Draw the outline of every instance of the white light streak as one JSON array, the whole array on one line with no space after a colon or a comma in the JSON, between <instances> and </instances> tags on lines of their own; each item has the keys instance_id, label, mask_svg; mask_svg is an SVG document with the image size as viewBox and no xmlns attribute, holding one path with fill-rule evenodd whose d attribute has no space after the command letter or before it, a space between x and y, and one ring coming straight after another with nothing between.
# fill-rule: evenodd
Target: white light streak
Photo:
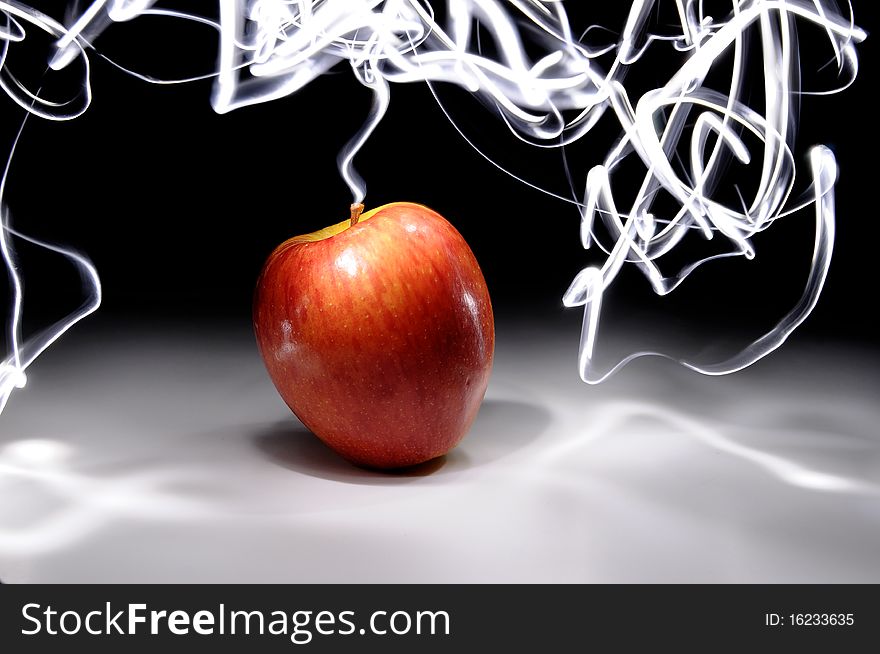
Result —
<instances>
[{"instance_id":1,"label":"white light streak","mask_svg":"<svg viewBox=\"0 0 880 654\"><path fill-rule=\"evenodd\" d=\"M391 98L391 83L416 82L455 84L478 96L520 140L541 148L557 148L582 140L603 117L619 123L620 138L604 158L587 172L583 199L562 197L580 208L583 247L599 246L609 256L601 266L587 266L573 281L562 302L585 310L578 368L583 381L596 384L636 357L662 354L637 352L604 373L593 365L602 298L625 263L637 266L658 294L669 293L702 264L724 257L757 255L751 239L782 217L813 207L817 237L804 297L771 331L730 360L711 365L681 364L712 376L738 371L778 348L815 307L830 263L834 234L834 186L838 170L831 151L819 145L810 151L811 187L805 191L796 188L799 157L794 148L797 109L801 96L829 94L847 88L858 71L855 45L867 35L827 0L730 0L724 17L708 16L701 1L675 0L678 22L673 32L654 33L658 0L634 0L623 25L603 26L602 39L619 30L618 42L593 46L575 37L562 2L531 0L447 0L442 14L424 0L219 0L219 19L154 6L154 0L94 0L63 23L16 0L0 0L0 88L26 112L51 120L69 120L82 114L90 103L89 57L95 37L115 23L149 15L192 21L216 28L219 40L217 69L199 77L161 81L128 70L145 81L170 84L213 76L212 106L219 114L290 95L339 64L347 64L374 98L366 123L338 156L339 167L356 203L363 201L367 186L354 167L355 158L385 114ZM38 336L21 340L22 287L11 236L28 238L12 229L4 204L0 247L13 287L9 332L12 351L0 369L0 411L14 388L24 386L26 367L70 326L96 309L101 299L97 273L87 259L62 247L40 243L74 262L83 277L86 301L80 310ZM52 73L79 61L84 75L80 92L65 100L46 100L20 82L6 64L6 53L36 28L57 39L44 86L50 85ZM842 77L840 88L801 90L797 25L811 25L824 35ZM680 66L667 72L665 85L643 91L626 86L627 72L660 47L679 52ZM726 242L728 249L669 273L661 269L661 258L692 233ZM736 186L739 204L724 203L718 191L732 188L723 166L732 160L759 173L751 195ZM619 168L635 160L644 172L635 194L620 191ZM763 74L762 106L749 105L745 81ZM760 38L760 61L749 61L744 43L750 37ZM731 69L726 83L709 82L724 60ZM679 209L664 213L654 206L659 196L671 198ZM600 28L594 24L585 34L586 39ZM491 57L482 43L492 39Z\"/></svg>"}]
</instances>

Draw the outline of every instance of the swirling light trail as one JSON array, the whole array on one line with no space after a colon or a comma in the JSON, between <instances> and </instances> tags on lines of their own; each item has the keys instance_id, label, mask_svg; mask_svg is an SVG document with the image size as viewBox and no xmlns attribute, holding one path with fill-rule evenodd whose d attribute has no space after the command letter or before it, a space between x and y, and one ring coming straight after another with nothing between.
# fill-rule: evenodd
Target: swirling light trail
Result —
<instances>
[{"instance_id":1,"label":"swirling light trail","mask_svg":"<svg viewBox=\"0 0 880 654\"><path fill-rule=\"evenodd\" d=\"M95 39L114 23L151 15L195 21L215 28L219 36L218 69L195 79L158 80L130 71L142 79L158 83L177 83L209 76L215 79L211 103L219 114L288 96L344 61L374 95L368 121L338 157L340 171L357 203L365 197L366 185L353 166L355 157L384 115L391 99L390 83L417 82L455 84L476 95L521 140L537 147L560 148L584 138L607 113L619 123L621 137L600 163L587 172L584 198L562 198L581 207L581 241L587 250L597 244L608 256L602 267L587 267L576 276L562 301L568 307L583 307L584 317L579 359L580 376L588 383L598 383L636 357L661 353L635 352L608 371L596 371L593 360L603 296L625 263L637 265L658 294L669 293L702 264L725 256L755 257L752 238L782 217L813 206L816 226L814 253L806 289L799 303L767 334L727 361L707 365L681 360L682 364L703 374L718 375L742 369L779 347L815 307L827 274L834 242L834 188L838 170L832 151L819 145L809 151L810 188L800 192L795 187L798 159L794 148L800 96L829 94L847 87L859 71L855 47L867 34L828 0L729 0L724 18L710 16L703 0L634 0L616 44L592 46L574 35L563 2L547 0L447 0L442 16L425 0L220 0L217 18L157 6L155 0L95 0L63 23L16 0L0 0L0 12L7 20L0 30L0 88L30 114L53 120L75 119L90 103L89 60ZM22 288L11 237L28 238L12 228L8 210L2 205L0 247L13 287L9 339L12 351L0 368L0 412L14 389L24 386L26 367L70 326L99 307L101 290L96 271L86 258L66 248L42 243L75 263L83 277L86 300L80 310L36 336L21 339ZM48 101L22 84L5 64L9 49L26 38L29 29L43 30L56 39L56 49L48 65L55 72L80 61L84 77L81 92L66 101ZM801 91L797 24L813 25L824 33L844 82L837 89ZM683 61L663 85L640 93L626 85L627 74L651 49L671 44ZM708 240L724 237L730 249L693 262L670 275L661 271L659 260L695 231ZM738 206L718 199L733 185L722 169L732 160L761 170L753 195L748 201L735 185ZM746 38L758 34L764 78L762 107L749 105L746 81L761 71L747 64ZM623 162L638 160L645 173L638 191L628 200L617 182ZM679 21L674 34L652 33L654 11L673 3ZM723 89L708 81L726 60L733 70ZM679 208L669 215L655 215L653 209L660 196L671 198Z\"/></svg>"}]
</instances>

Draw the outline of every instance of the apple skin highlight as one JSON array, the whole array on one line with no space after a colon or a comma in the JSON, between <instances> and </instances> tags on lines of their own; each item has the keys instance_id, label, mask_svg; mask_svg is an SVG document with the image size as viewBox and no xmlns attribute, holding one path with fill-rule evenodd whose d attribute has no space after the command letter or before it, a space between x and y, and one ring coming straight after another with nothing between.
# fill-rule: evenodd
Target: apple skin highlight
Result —
<instances>
[{"instance_id":1,"label":"apple skin highlight","mask_svg":"<svg viewBox=\"0 0 880 654\"><path fill-rule=\"evenodd\" d=\"M314 233L289 239L269 256L256 287L253 317L257 343L270 376L283 399L304 425L343 457L361 466L386 469L416 465L447 453L463 438L476 416L488 385L494 355L494 321L488 289L476 259L462 236L441 215L422 205L401 202L384 206L354 218Z\"/></svg>"}]
</instances>

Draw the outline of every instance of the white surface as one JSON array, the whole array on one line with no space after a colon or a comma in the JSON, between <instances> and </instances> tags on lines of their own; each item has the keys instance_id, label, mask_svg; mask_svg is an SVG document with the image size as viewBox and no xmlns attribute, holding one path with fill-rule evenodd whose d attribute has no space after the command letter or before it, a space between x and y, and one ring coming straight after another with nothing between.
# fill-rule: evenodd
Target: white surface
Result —
<instances>
[{"instance_id":1,"label":"white surface","mask_svg":"<svg viewBox=\"0 0 880 654\"><path fill-rule=\"evenodd\" d=\"M574 358L578 334L522 330L500 331L495 370L486 401L474 429L442 465L400 476L358 470L335 456L297 423L271 387L247 332L203 338L194 333L131 334L63 342L32 369L28 388L14 396L0 423L0 576L4 581L503 582L880 582L880 418L877 357L872 353L793 343L764 363L732 377L708 379L663 362L639 362L599 388L577 381Z\"/></svg>"}]
</instances>

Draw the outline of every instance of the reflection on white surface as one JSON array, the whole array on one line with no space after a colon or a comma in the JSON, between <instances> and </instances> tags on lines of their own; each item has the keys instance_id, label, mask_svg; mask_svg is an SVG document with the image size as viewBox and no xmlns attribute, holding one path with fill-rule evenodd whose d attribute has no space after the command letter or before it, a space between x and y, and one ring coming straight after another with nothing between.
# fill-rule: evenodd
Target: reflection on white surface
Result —
<instances>
[{"instance_id":1,"label":"reflection on white surface","mask_svg":"<svg viewBox=\"0 0 880 654\"><path fill-rule=\"evenodd\" d=\"M0 446L0 469L11 474L18 473L26 473L31 470L36 471L63 465L64 460L70 456L70 447L61 442L45 439L30 439L13 441Z\"/></svg>"},{"instance_id":2,"label":"reflection on white surface","mask_svg":"<svg viewBox=\"0 0 880 654\"><path fill-rule=\"evenodd\" d=\"M32 369L33 390L3 416L0 430L0 577L5 581L597 581L741 581L838 582L880 581L880 451L877 356L869 353L800 345L740 375L711 381L659 362L637 366L600 387L583 387L568 356L570 345L556 334L530 330L528 338L500 330L494 372L487 399L469 437L444 459L393 476L361 470L339 459L296 422L272 388L247 333L207 339L172 333L96 339L94 346L75 346Z\"/></svg>"},{"instance_id":3,"label":"reflection on white surface","mask_svg":"<svg viewBox=\"0 0 880 654\"><path fill-rule=\"evenodd\" d=\"M839 472L826 472L821 469L830 463L833 467L834 461L803 461L756 446L750 446L725 433L732 426L713 425L709 422L697 420L686 414L649 403L620 401L603 408L596 417L596 423L589 430L591 437L609 437L626 430L628 426L641 420L650 422L656 431L667 429L679 435L697 440L701 444L755 464L781 480L794 486L819 491L880 494L880 478L860 479L850 470ZM580 446L578 439L572 439L548 451L546 459L564 458L568 453ZM835 452L852 445L844 435L833 433L823 435L828 439L826 445ZM798 433L791 444L796 446L796 441L802 439L805 446L811 441L808 435Z\"/></svg>"}]
</instances>

